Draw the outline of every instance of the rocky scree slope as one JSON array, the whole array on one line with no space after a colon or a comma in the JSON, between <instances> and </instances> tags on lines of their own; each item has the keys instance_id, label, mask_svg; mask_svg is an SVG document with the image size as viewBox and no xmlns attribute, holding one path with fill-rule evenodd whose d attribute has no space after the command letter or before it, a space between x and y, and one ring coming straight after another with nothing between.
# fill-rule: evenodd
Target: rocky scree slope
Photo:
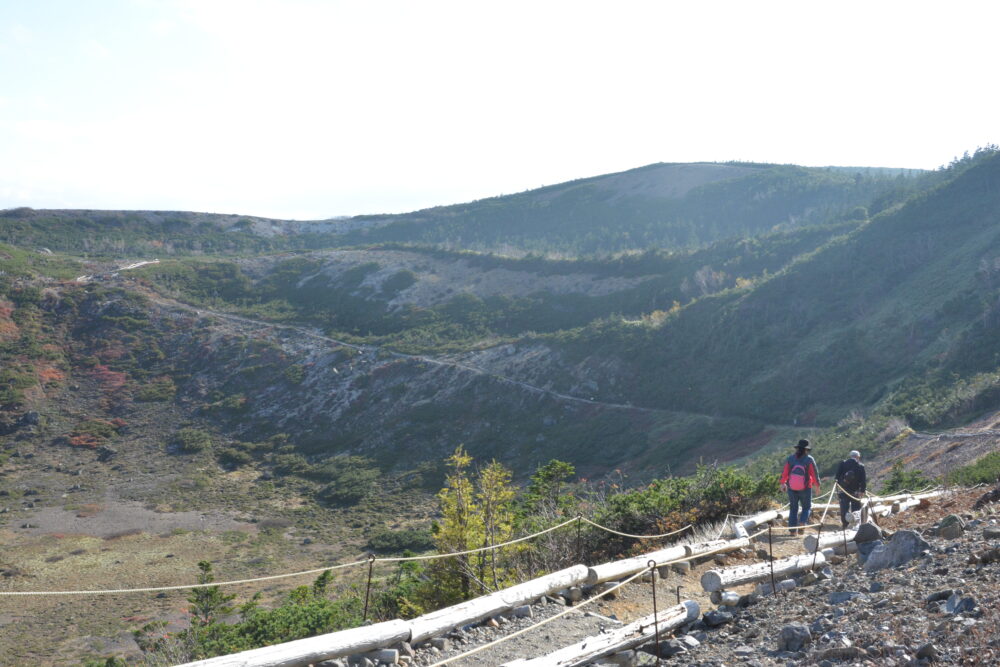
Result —
<instances>
[{"instance_id":1,"label":"rocky scree slope","mask_svg":"<svg viewBox=\"0 0 1000 667\"><path fill-rule=\"evenodd\" d=\"M848 665L913 667L933 664L1000 665L1000 487L984 495L983 490L960 490L926 509L894 516L882 522L885 544L908 542L913 546L897 565L866 568L856 555L836 561L816 577L798 577L793 587L774 596L749 595L752 585L737 589L743 594L736 606L702 605L703 617L660 642L660 654L665 663L695 667L749 666ZM519 658L534 658L652 612L648 584L632 583L622 590L620 600L603 602L451 663L462 666L498 665ZM533 606L531 615L498 619L450 633L447 642L417 649L413 664L427 665L460 655L486 643L524 629L563 609L567 601ZM651 644L632 654L616 656L616 661L595 664L656 665L656 646ZM696 568L691 577L665 580L660 599L661 607L673 602L673 584L696 579L700 571L718 566L711 561ZM782 551L801 549L800 539L782 540ZM631 600L630 608L621 606L622 600Z\"/></svg>"}]
</instances>

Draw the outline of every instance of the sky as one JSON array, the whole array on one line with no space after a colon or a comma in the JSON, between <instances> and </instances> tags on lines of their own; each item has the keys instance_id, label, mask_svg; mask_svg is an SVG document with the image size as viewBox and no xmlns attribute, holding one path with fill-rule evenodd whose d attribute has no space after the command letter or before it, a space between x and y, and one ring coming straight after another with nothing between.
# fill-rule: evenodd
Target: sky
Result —
<instances>
[{"instance_id":1,"label":"sky","mask_svg":"<svg viewBox=\"0 0 1000 667\"><path fill-rule=\"evenodd\" d=\"M504 0L418 1L246 0L0 0L0 207L184 210L306 220L358 214L400 212L500 195L659 162L738 161L934 169L987 144L1000 143L1000 89L996 84L996 29L1000 6L996 2L693 0L674 1Z\"/></svg>"}]
</instances>

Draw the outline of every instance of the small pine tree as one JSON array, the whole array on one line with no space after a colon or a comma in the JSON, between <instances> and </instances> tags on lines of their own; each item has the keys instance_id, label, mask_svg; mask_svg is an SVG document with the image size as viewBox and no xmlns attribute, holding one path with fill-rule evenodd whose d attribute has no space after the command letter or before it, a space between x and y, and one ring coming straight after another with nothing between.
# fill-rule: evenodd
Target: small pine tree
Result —
<instances>
[{"instance_id":1,"label":"small pine tree","mask_svg":"<svg viewBox=\"0 0 1000 667\"><path fill-rule=\"evenodd\" d=\"M483 547L488 547L510 540L513 534L514 518L513 505L516 493L511 483L512 472L499 463L494 460L480 471L478 476L476 497L483 531ZM499 590L503 580L508 579L500 571L498 567L498 549L492 549L476 555L479 562L480 581L486 581L486 570L488 564L494 590Z\"/></svg>"},{"instance_id":2,"label":"small pine tree","mask_svg":"<svg viewBox=\"0 0 1000 667\"><path fill-rule=\"evenodd\" d=\"M212 624L221 616L231 613L234 609L229 603L235 598L235 594L222 594L220 586L204 586L193 589L187 599L191 605L189 610L197 625L206 626ZM211 563L207 561L200 561L198 565L200 572L198 578L198 584L207 584L215 581Z\"/></svg>"},{"instance_id":3,"label":"small pine tree","mask_svg":"<svg viewBox=\"0 0 1000 667\"><path fill-rule=\"evenodd\" d=\"M438 494L442 517L434 532L435 543L440 553L461 552L481 546L483 538L481 527L477 525L473 518L478 511L475 499L474 487L467 472L473 460L460 444L446 462L451 471L446 478L446 485ZM473 572L468 554L439 561L435 568L441 596L452 599L467 599L471 596Z\"/></svg>"}]
</instances>

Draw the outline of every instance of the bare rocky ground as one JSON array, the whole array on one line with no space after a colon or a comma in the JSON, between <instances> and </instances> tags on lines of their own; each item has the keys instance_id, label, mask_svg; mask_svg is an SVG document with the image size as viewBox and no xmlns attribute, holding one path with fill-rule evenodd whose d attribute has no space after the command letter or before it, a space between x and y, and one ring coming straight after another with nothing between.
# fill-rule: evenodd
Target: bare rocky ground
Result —
<instances>
[{"instance_id":1,"label":"bare rocky ground","mask_svg":"<svg viewBox=\"0 0 1000 667\"><path fill-rule=\"evenodd\" d=\"M744 599L745 606L717 607L700 595L690 596L702 571L718 565L705 563L686 576L668 577L659 583L657 592L660 608L675 602L674 585L686 585L682 597L700 599L703 617L660 644L661 663L702 667L796 665L914 666L936 664L973 665L1000 665L1000 561L1000 521L1000 489L992 501L973 509L984 489L960 491L922 510L900 514L881 521L886 544L903 541L910 531L926 543L905 563L880 569L866 569L855 555L833 565L819 581L774 596ZM466 656L470 650L525 629L567 608L558 603L535 604L530 618L499 619L451 633L444 645L418 648L413 662L418 665L430 665L451 659L448 664L463 666L499 665L518 658L538 657L652 612L650 583L628 584L615 599L591 605L515 637ZM650 645L633 654L617 656L617 665L656 664L655 646ZM776 556L801 551L801 539L788 537L776 546ZM937 529L948 514L960 517L963 528ZM746 595L754 587L745 586L734 591Z\"/></svg>"}]
</instances>

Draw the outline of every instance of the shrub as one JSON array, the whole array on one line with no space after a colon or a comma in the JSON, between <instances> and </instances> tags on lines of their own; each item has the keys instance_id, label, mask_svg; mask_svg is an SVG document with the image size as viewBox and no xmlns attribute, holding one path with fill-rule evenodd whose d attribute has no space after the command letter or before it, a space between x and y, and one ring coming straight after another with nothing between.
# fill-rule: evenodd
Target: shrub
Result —
<instances>
[{"instance_id":1,"label":"shrub","mask_svg":"<svg viewBox=\"0 0 1000 667\"><path fill-rule=\"evenodd\" d=\"M947 476L947 480L953 484L965 486L974 486L978 484L993 484L1000 480L1000 452L995 451L988 454L971 464L952 470Z\"/></svg>"},{"instance_id":2,"label":"shrub","mask_svg":"<svg viewBox=\"0 0 1000 667\"><path fill-rule=\"evenodd\" d=\"M197 453L212 447L212 442L210 434L202 430L188 427L179 430L174 437L173 442L182 453Z\"/></svg>"},{"instance_id":3,"label":"shrub","mask_svg":"<svg viewBox=\"0 0 1000 667\"><path fill-rule=\"evenodd\" d=\"M345 457L335 459L334 465L327 464L324 468L329 471L331 481L319 491L318 495L320 499L334 505L347 506L356 504L366 497L372 490L375 482L380 476L379 470L372 467L372 462L362 457Z\"/></svg>"},{"instance_id":4,"label":"shrub","mask_svg":"<svg viewBox=\"0 0 1000 667\"><path fill-rule=\"evenodd\" d=\"M305 370L303 366L298 364L294 364L285 368L283 375L288 382L292 384L300 384L305 377Z\"/></svg>"},{"instance_id":5,"label":"shrub","mask_svg":"<svg viewBox=\"0 0 1000 667\"><path fill-rule=\"evenodd\" d=\"M700 466L695 475L689 477L657 479L644 488L611 496L597 519L599 523L623 532L638 534L652 534L673 531L690 523L722 520L728 514L743 514L759 510L769 505L779 490L776 475L766 475L756 478L744 471L731 467ZM622 550L632 542L604 540L599 547L611 551Z\"/></svg>"},{"instance_id":6,"label":"shrub","mask_svg":"<svg viewBox=\"0 0 1000 667\"><path fill-rule=\"evenodd\" d=\"M216 452L216 458L220 463L234 467L234 468L246 465L253 461L252 455L246 451L235 447L226 447Z\"/></svg>"},{"instance_id":7,"label":"shrub","mask_svg":"<svg viewBox=\"0 0 1000 667\"><path fill-rule=\"evenodd\" d=\"M881 494L889 494L899 492L904 490L915 491L926 487L932 484L933 480L925 475L922 470L904 470L902 461L897 461L893 466L891 470L890 475L883 484L881 490Z\"/></svg>"},{"instance_id":8,"label":"shrub","mask_svg":"<svg viewBox=\"0 0 1000 667\"><path fill-rule=\"evenodd\" d=\"M176 387L172 379L168 376L161 376L153 380L148 384L142 387L135 396L138 401L148 402L167 401L172 399L176 392Z\"/></svg>"},{"instance_id":9,"label":"shrub","mask_svg":"<svg viewBox=\"0 0 1000 667\"><path fill-rule=\"evenodd\" d=\"M99 419L91 419L78 424L67 437L70 445L75 447L96 448L109 439L120 433L126 424L123 420L117 419L110 421Z\"/></svg>"}]
</instances>

